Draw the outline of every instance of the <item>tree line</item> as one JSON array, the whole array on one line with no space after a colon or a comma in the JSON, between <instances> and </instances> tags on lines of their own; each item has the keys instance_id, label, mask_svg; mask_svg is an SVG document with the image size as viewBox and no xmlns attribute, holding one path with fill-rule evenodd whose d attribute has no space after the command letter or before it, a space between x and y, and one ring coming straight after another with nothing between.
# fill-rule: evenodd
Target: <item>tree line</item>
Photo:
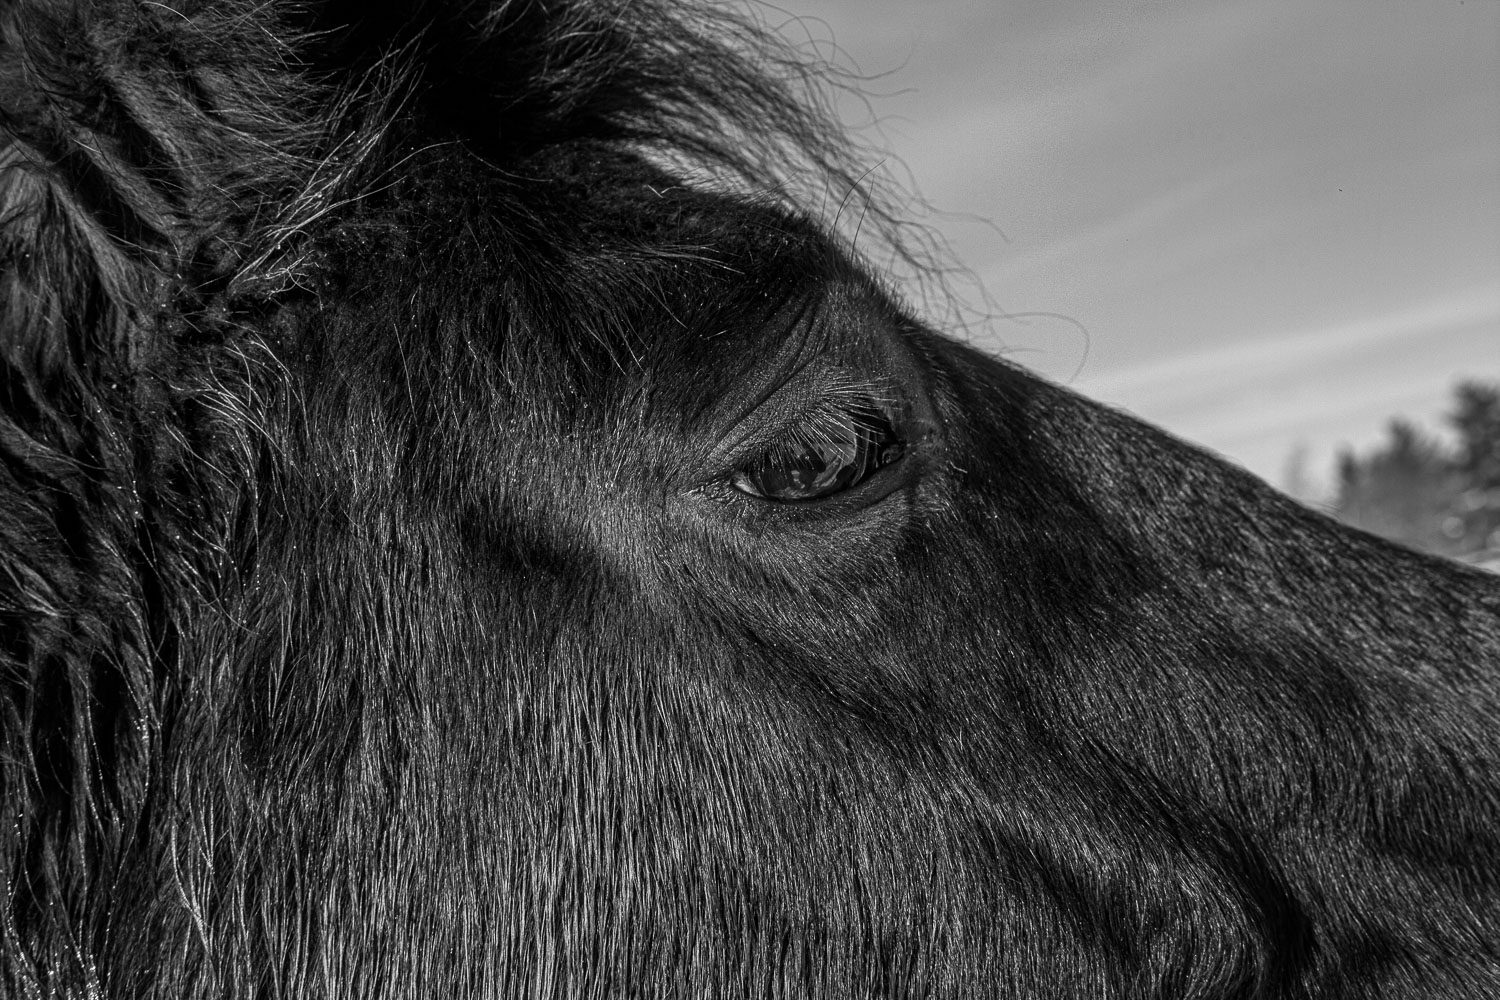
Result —
<instances>
[{"instance_id":1,"label":"tree line","mask_svg":"<svg viewBox=\"0 0 1500 1000\"><path fill-rule=\"evenodd\" d=\"M1345 522L1416 548L1467 560L1500 557L1500 383L1466 381L1457 385L1447 420L1457 439L1449 445L1401 418L1391 421L1386 441L1363 457L1347 449L1339 454L1333 514Z\"/></svg>"}]
</instances>

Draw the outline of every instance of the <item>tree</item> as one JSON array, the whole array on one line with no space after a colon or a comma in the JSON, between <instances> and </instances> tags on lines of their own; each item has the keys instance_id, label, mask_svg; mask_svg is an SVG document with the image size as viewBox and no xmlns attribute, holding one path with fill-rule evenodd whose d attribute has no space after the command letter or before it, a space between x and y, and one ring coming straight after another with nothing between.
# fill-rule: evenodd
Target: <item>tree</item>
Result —
<instances>
[{"instance_id":1,"label":"tree","mask_svg":"<svg viewBox=\"0 0 1500 1000\"><path fill-rule=\"evenodd\" d=\"M1500 384L1490 385L1471 381L1460 384L1455 391L1455 406L1448 420L1459 436L1455 464L1464 479L1464 488L1458 500L1457 516L1462 520L1464 542L1471 550L1500 549Z\"/></svg>"},{"instance_id":2,"label":"tree","mask_svg":"<svg viewBox=\"0 0 1500 1000\"><path fill-rule=\"evenodd\" d=\"M1308 468L1311 451L1305 442L1299 441L1289 453L1283 466L1281 481L1283 491L1305 504L1311 505L1318 500L1318 491L1311 479Z\"/></svg>"},{"instance_id":3,"label":"tree","mask_svg":"<svg viewBox=\"0 0 1500 1000\"><path fill-rule=\"evenodd\" d=\"M1465 554L1463 522L1454 520L1465 481L1442 446L1408 422L1397 418L1389 426L1389 444L1362 460L1347 451L1340 454L1335 514L1346 522L1412 547L1454 556Z\"/></svg>"}]
</instances>

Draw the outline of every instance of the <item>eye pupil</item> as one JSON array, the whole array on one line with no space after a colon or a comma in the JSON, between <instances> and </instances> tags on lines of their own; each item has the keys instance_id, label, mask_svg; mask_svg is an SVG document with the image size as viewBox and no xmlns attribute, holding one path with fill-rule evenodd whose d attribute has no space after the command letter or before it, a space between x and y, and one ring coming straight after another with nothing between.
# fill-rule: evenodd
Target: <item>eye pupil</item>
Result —
<instances>
[{"instance_id":1,"label":"eye pupil","mask_svg":"<svg viewBox=\"0 0 1500 1000\"><path fill-rule=\"evenodd\" d=\"M777 445L734 475L734 485L743 492L766 500L785 502L816 500L850 489L880 469L901 459L905 449L889 422L873 407L820 417L804 434Z\"/></svg>"}]
</instances>

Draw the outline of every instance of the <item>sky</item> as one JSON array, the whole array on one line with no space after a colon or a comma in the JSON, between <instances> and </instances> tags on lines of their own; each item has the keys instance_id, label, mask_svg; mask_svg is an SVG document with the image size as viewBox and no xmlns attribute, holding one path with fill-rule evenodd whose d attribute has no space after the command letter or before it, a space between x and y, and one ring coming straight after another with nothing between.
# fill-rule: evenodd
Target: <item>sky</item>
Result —
<instances>
[{"instance_id":1,"label":"sky","mask_svg":"<svg viewBox=\"0 0 1500 1000\"><path fill-rule=\"evenodd\" d=\"M1451 387L1460 377L1500 381L1500 0L781 0L789 38L864 75L873 114L857 101L841 106L846 120L897 159L938 214L929 219L983 284L995 310L1028 318L993 318L969 339L1089 395L1124 407L1284 485L1295 452L1315 490L1326 495L1339 448L1370 449L1396 414L1439 431Z\"/></svg>"}]
</instances>

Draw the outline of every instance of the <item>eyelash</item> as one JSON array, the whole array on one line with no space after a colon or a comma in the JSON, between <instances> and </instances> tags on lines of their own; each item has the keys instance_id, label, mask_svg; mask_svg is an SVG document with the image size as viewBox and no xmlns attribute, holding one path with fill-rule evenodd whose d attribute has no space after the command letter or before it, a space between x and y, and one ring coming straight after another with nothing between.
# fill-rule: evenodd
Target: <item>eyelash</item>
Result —
<instances>
[{"instance_id":1,"label":"eyelash","mask_svg":"<svg viewBox=\"0 0 1500 1000\"><path fill-rule=\"evenodd\" d=\"M732 485L743 493L769 502L789 503L818 501L853 488L880 470L900 460L906 448L883 407L868 395L837 394L806 415L797 426L737 470L731 478Z\"/></svg>"}]
</instances>

